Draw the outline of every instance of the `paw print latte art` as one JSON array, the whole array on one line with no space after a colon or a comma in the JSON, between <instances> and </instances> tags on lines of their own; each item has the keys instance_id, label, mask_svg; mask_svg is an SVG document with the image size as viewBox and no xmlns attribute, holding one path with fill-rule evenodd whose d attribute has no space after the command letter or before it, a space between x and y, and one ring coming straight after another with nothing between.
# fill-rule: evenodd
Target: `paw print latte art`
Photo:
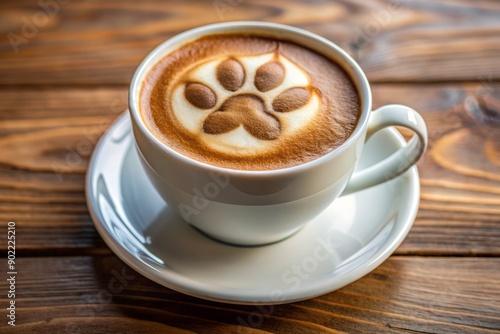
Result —
<instances>
[{"instance_id":1,"label":"paw print latte art","mask_svg":"<svg viewBox=\"0 0 500 334\"><path fill-rule=\"evenodd\" d=\"M358 94L350 78L340 66L316 52L291 42L264 37L245 35L214 35L197 40L178 49L160 60L145 78L140 97L141 113L146 124L153 134L165 144L182 154L202 162L233 169L258 170L285 168L313 160L335 149L347 139L355 127L360 105Z\"/></svg>"},{"instance_id":2,"label":"paw print latte art","mask_svg":"<svg viewBox=\"0 0 500 334\"><path fill-rule=\"evenodd\" d=\"M172 94L172 110L178 121L189 131L213 149L228 154L253 155L257 152L267 152L288 136L307 126L318 109L319 100L305 72L283 56L270 53L251 57L233 57L221 60L215 60L204 63L191 69L174 90Z\"/></svg>"}]
</instances>

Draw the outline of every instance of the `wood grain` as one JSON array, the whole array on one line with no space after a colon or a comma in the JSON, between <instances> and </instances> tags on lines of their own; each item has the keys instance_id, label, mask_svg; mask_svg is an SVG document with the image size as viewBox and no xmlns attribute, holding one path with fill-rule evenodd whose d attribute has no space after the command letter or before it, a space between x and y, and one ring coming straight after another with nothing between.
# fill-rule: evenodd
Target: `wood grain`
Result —
<instances>
[{"instance_id":1,"label":"wood grain","mask_svg":"<svg viewBox=\"0 0 500 334\"><path fill-rule=\"evenodd\" d=\"M423 114L429 130L429 148L422 161L418 164L421 181L421 197L420 206L416 222L409 236L398 250L398 254L443 255L498 255L500 210L500 161L500 109L498 105L500 98L500 86L483 84L477 85L470 84L457 86L425 85L377 85L373 87L374 107L390 103L399 103L411 106Z\"/></svg>"},{"instance_id":2,"label":"wood grain","mask_svg":"<svg viewBox=\"0 0 500 334\"><path fill-rule=\"evenodd\" d=\"M328 2L322 1L279 0L272 2L262 0L170 1L162 6L153 1L137 3L131 0L111 0L104 3L96 0L76 1L46 0L59 5L51 10L42 9L37 0L20 0L15 2L1 1L0 6L0 85L70 84L79 85L127 85L136 67L151 49L173 35L199 25L231 20L256 20L290 24L315 32L337 43L357 58L372 82L495 81L500 80L500 3L494 0L470 1L464 0L442 1L400 1L382 0L366 2L361 0Z\"/></svg>"},{"instance_id":3,"label":"wood grain","mask_svg":"<svg viewBox=\"0 0 500 334\"><path fill-rule=\"evenodd\" d=\"M114 256L97 257L66 257L20 258L17 264L19 271L16 283L16 328L7 328L5 322L0 322L1 333L101 333L119 332L164 333L277 333L399 333L403 332L434 333L493 333L500 330L500 292L499 259L480 259L394 257L360 280L342 289L311 300L285 305L259 307L255 306L237 306L206 301L183 295L156 284L136 273ZM1 280L0 290L7 291L6 280ZM5 295L1 295L0 304L5 305ZM121 276L121 282L115 278Z\"/></svg>"},{"instance_id":4,"label":"wood grain","mask_svg":"<svg viewBox=\"0 0 500 334\"><path fill-rule=\"evenodd\" d=\"M126 88L63 89L0 90L0 136L0 219L4 224L11 219L17 222L19 230L19 251L38 255L42 250L46 254L101 252L108 251L97 234L87 211L84 194L84 175L90 154L101 133L126 107ZM380 84L373 87L375 107L389 103L401 103L409 105L420 111L428 124L430 141L429 150L419 165L422 189L420 209L413 229L396 254L443 255L500 255L500 230L498 226L500 219L500 133L496 124L500 118L500 85L451 85L398 85ZM469 99L482 99L481 89L487 93L488 102L478 102L479 111L471 111ZM0 238L5 235L5 229L1 229Z\"/></svg>"},{"instance_id":5,"label":"wood grain","mask_svg":"<svg viewBox=\"0 0 500 334\"><path fill-rule=\"evenodd\" d=\"M18 224L19 242L18 251L29 250L35 253L41 249L62 254L78 249L88 252L107 252L107 248L103 248L103 242L97 235L87 211L84 193L84 183L86 167L91 153L100 136L114 119L127 107L127 94L125 89L97 89L56 89L0 90L0 98L3 102L0 108L0 153L0 216L2 226L11 220ZM6 233L4 228L1 235Z\"/></svg>"}]
</instances>

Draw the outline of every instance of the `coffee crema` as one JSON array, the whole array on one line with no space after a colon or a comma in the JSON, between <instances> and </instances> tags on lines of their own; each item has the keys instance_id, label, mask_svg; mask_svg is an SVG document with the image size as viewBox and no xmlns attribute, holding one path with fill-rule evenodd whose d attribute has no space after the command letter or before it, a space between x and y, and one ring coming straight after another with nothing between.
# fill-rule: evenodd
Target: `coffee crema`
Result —
<instances>
[{"instance_id":1,"label":"coffee crema","mask_svg":"<svg viewBox=\"0 0 500 334\"><path fill-rule=\"evenodd\" d=\"M314 51L289 41L252 35L238 34L223 34L206 36L183 46L165 56L149 72L143 81L139 98L141 115L148 129L164 144L183 155L208 164L232 169L247 170L270 170L295 166L318 158L330 152L345 142L355 128L360 110L360 101L354 85L347 73L336 63Z\"/></svg>"}]
</instances>

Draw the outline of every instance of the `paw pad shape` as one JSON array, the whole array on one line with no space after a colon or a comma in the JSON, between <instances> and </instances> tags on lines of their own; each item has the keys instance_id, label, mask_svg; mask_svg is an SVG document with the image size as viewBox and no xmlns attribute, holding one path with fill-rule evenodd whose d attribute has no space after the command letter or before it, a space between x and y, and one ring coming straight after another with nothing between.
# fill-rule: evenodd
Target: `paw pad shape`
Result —
<instances>
[{"instance_id":1,"label":"paw pad shape","mask_svg":"<svg viewBox=\"0 0 500 334\"><path fill-rule=\"evenodd\" d=\"M266 61L262 62L240 58L228 58L210 66L206 72L213 71L214 77L212 82L204 82L203 75L193 76L185 83L184 94L185 99L193 106L198 109L209 112L203 121L202 126L204 134L217 135L228 133L241 126L254 137L261 140L274 140L280 137L283 131L283 123L280 119L280 114L292 112L304 107L310 100L311 96L308 79L301 69L296 68L295 72L300 72L302 80L292 79L298 77L292 73L286 73L295 65L281 56L270 55Z\"/></svg>"}]
</instances>

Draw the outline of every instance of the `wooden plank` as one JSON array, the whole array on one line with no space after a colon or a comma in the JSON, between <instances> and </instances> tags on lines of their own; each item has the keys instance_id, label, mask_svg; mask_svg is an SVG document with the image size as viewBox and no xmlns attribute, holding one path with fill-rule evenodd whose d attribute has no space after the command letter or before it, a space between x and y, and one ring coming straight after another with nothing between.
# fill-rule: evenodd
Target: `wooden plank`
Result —
<instances>
[{"instance_id":1,"label":"wooden plank","mask_svg":"<svg viewBox=\"0 0 500 334\"><path fill-rule=\"evenodd\" d=\"M390 103L399 103L411 106L422 113L429 129L429 149L419 165L421 181L421 200L418 216L409 236L398 250L399 254L462 254L475 255L500 254L498 246L500 235L499 223L500 219L500 133L498 129L500 122L500 85L474 85L447 86L435 85L378 85L373 88L374 107Z\"/></svg>"},{"instance_id":2,"label":"wooden plank","mask_svg":"<svg viewBox=\"0 0 500 334\"><path fill-rule=\"evenodd\" d=\"M158 285L136 273L113 255L96 257L19 258L16 264L18 271L16 278L16 328L7 326L5 319L0 324L2 333L59 333L65 330L69 333L105 333L114 332L171 333L203 332L218 333L336 333L340 332L387 333L413 332L424 333L492 333L500 330L500 293L499 258L442 258L392 257L377 269L360 280L342 289L311 300L285 305L260 307L254 306L237 306L206 301L184 295ZM8 291L7 280L0 280L0 290ZM0 305L7 305L7 295L1 294ZM0 266L5 273L5 260Z\"/></svg>"},{"instance_id":3,"label":"wooden plank","mask_svg":"<svg viewBox=\"0 0 500 334\"><path fill-rule=\"evenodd\" d=\"M84 193L84 175L90 154L101 133L126 107L126 88L52 89L0 90L0 193L0 218L2 226L9 220L16 221L19 231L19 251L29 254L42 252L46 254L74 252L107 252L95 230L86 208ZM430 147L420 167L422 191L420 209L416 222L407 239L398 250L397 254L443 255L500 255L500 179L500 133L494 129L500 118L500 85L384 85L373 86L375 107L389 103L401 103L410 105L422 113L429 127ZM0 238L5 237L5 229L0 229Z\"/></svg>"},{"instance_id":4,"label":"wooden plank","mask_svg":"<svg viewBox=\"0 0 500 334\"><path fill-rule=\"evenodd\" d=\"M449 0L445 2L400 0L313 2L278 0L271 3L265 0L252 0L181 1L160 5L155 0L144 1L138 6L134 0L87 1L45 0L40 2L53 4L41 7L38 0L22 0L13 2L4 1L0 3L1 22L0 35L0 85L65 84L83 85L128 84L136 67L151 49L173 35L199 25L231 20L261 20L295 25L322 35L340 45L357 58L372 82L411 81L479 81L500 79L500 2L493 0L472 1L462 0Z\"/></svg>"},{"instance_id":5,"label":"wooden plank","mask_svg":"<svg viewBox=\"0 0 500 334\"><path fill-rule=\"evenodd\" d=\"M17 221L19 240L18 250L32 252L42 249L46 252L66 253L76 248L85 252L107 252L107 248L97 234L87 211L84 193L85 172L91 152L102 134L112 121L127 108L127 92L124 88L97 89L42 89L14 90L8 89L0 91L3 102L0 108L0 139L3 143L0 165L0 214L2 225L9 221Z\"/></svg>"}]
</instances>

